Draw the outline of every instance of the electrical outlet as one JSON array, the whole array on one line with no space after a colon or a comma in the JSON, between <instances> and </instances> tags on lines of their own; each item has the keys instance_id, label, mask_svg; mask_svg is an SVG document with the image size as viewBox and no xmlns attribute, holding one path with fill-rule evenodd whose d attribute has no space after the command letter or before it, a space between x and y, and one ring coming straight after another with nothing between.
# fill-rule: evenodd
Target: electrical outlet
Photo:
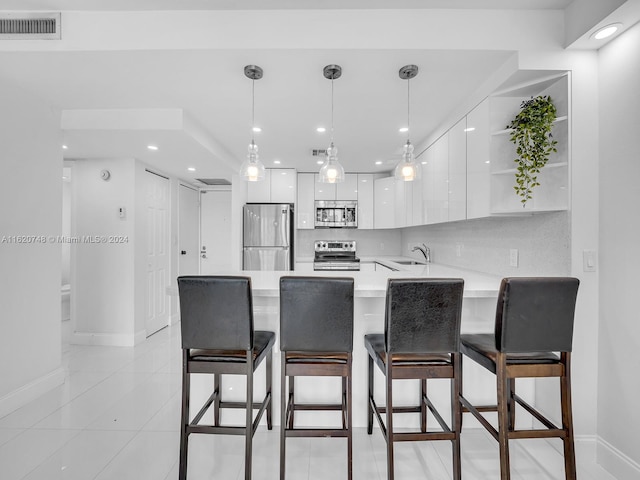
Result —
<instances>
[{"instance_id":1,"label":"electrical outlet","mask_svg":"<svg viewBox=\"0 0 640 480\"><path fill-rule=\"evenodd\" d=\"M510 249L510 266L513 267L518 267L519 259L518 253L518 249Z\"/></svg>"},{"instance_id":2,"label":"electrical outlet","mask_svg":"<svg viewBox=\"0 0 640 480\"><path fill-rule=\"evenodd\" d=\"M463 245L461 244L456 244L456 257L461 257L462 255Z\"/></svg>"}]
</instances>

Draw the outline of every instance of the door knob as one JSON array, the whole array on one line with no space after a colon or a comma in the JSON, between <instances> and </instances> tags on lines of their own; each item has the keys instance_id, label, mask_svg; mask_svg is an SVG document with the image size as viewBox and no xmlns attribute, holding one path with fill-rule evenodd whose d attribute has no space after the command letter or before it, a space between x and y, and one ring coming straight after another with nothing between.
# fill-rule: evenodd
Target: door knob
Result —
<instances>
[{"instance_id":1,"label":"door knob","mask_svg":"<svg viewBox=\"0 0 640 480\"><path fill-rule=\"evenodd\" d=\"M184 250L182 250L181 253L181 255L185 255L188 253Z\"/></svg>"}]
</instances>

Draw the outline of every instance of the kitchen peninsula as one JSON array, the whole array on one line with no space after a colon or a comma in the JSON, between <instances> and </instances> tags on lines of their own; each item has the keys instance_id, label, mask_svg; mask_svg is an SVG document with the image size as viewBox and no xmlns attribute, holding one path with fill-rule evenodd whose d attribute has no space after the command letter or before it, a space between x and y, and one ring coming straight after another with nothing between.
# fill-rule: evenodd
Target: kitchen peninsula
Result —
<instances>
[{"instance_id":1,"label":"kitchen peninsula","mask_svg":"<svg viewBox=\"0 0 640 480\"><path fill-rule=\"evenodd\" d=\"M285 275L353 277L355 282L353 365L353 392L354 412L353 425L360 428L366 426L367 385L367 355L363 341L365 334L383 331L386 288L388 278L461 278L465 279L462 321L462 332L490 332L493 328L497 294L500 282L499 277L437 264L404 265L397 262L410 260L403 257L387 257L374 260L398 271L304 272L247 271L226 273L251 277L256 329L279 332L279 279ZM339 382L337 378L327 377L310 379L302 378L297 382L296 399L301 402L336 401L331 395L338 391L333 382ZM472 363L467 361L464 365L465 387L475 400L490 402L495 393L489 377ZM446 416L448 411L449 381L430 381L429 395ZM399 382L394 389L394 398L399 404L418 402L418 382ZM277 342L274 354L273 379L274 423L279 424L279 391L280 354ZM335 413L314 413L311 421L329 425L336 422ZM233 398L234 392L243 392L241 378L236 385L232 379L224 386L225 394ZM407 416L396 421L400 427L415 425L415 419ZM380 398L384 397L383 382L377 382L376 391ZM526 397L534 390L532 384L519 390ZM255 386L259 391L263 382L257 381ZM203 386L203 392L207 392L207 387ZM256 391L256 398L262 393Z\"/></svg>"}]
</instances>

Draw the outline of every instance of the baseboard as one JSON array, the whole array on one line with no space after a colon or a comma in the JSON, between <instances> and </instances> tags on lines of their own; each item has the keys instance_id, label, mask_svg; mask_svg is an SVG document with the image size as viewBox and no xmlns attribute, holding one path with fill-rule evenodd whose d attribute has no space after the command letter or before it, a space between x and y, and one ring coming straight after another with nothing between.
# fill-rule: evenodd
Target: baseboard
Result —
<instances>
[{"instance_id":1,"label":"baseboard","mask_svg":"<svg viewBox=\"0 0 640 480\"><path fill-rule=\"evenodd\" d=\"M640 464L629 457L600 437L597 437L596 461L600 466L606 470L617 479L629 479L640 478Z\"/></svg>"},{"instance_id":2,"label":"baseboard","mask_svg":"<svg viewBox=\"0 0 640 480\"><path fill-rule=\"evenodd\" d=\"M18 409L54 388L64 383L65 377L64 368L60 367L51 372L15 390L0 398L0 418Z\"/></svg>"},{"instance_id":3,"label":"baseboard","mask_svg":"<svg viewBox=\"0 0 640 480\"><path fill-rule=\"evenodd\" d=\"M71 336L70 343L80 345L107 346L134 346L142 342L146 339L146 330L142 330L134 334L120 334L98 333L90 333L74 332Z\"/></svg>"}]
</instances>

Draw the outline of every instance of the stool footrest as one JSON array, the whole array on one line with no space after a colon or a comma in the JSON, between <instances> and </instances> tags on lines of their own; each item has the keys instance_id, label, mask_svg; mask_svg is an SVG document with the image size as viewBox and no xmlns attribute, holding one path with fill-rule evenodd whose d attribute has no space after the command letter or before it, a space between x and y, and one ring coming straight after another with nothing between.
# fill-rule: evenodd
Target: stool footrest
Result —
<instances>
[{"instance_id":1,"label":"stool footrest","mask_svg":"<svg viewBox=\"0 0 640 480\"><path fill-rule=\"evenodd\" d=\"M349 430L345 429L319 428L295 428L291 429L287 428L285 430L285 436L288 437L343 437L345 438L349 436Z\"/></svg>"}]
</instances>

